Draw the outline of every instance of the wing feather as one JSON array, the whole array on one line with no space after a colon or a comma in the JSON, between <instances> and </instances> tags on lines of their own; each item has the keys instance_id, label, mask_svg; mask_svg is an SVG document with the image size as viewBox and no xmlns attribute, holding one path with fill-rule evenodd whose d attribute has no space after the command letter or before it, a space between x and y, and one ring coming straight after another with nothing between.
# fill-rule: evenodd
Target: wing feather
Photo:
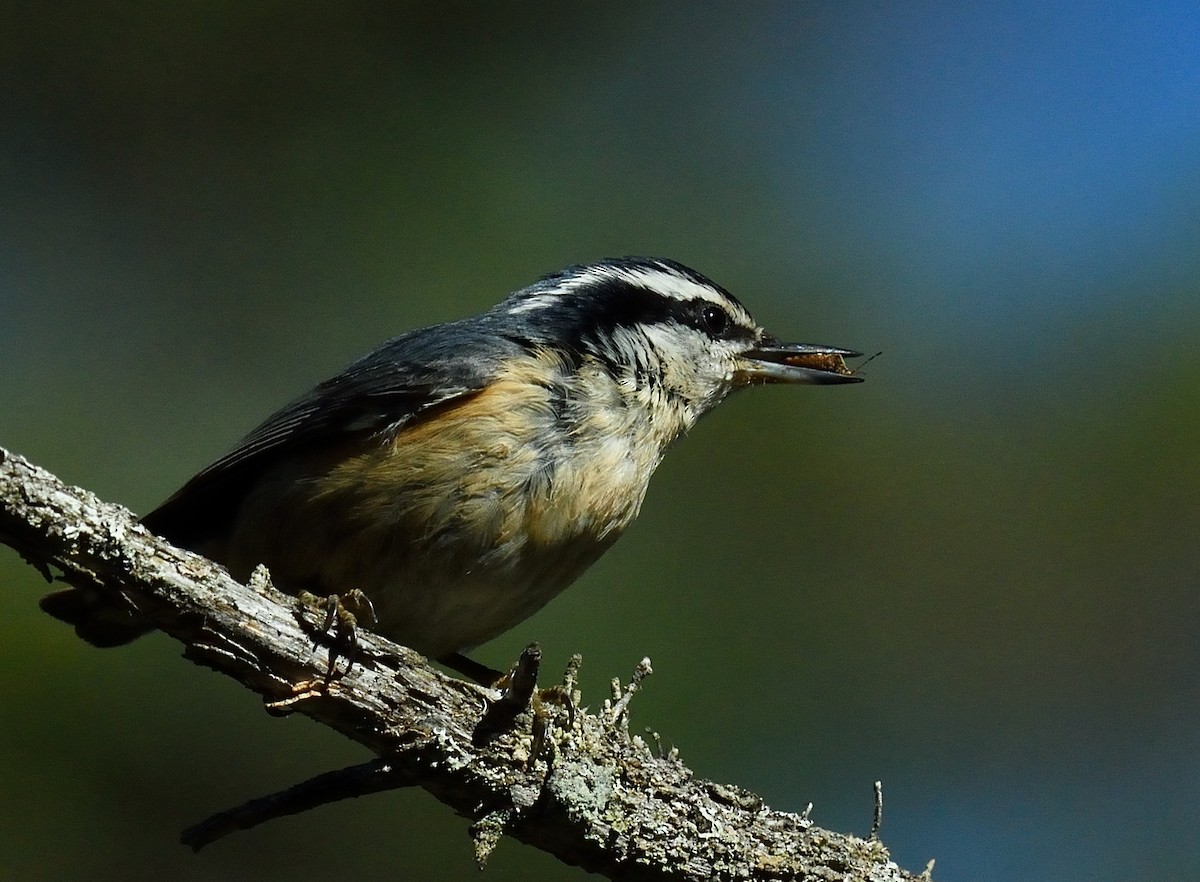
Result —
<instances>
[{"instance_id":1,"label":"wing feather","mask_svg":"<svg viewBox=\"0 0 1200 882\"><path fill-rule=\"evenodd\" d=\"M345 443L357 437L391 437L433 409L483 390L506 357L521 353L519 342L499 335L478 317L410 332L393 339L282 408L243 438L232 450L198 473L168 500L141 520L146 527L184 546L193 546L219 534L235 517L237 508L258 477L277 463L297 455Z\"/></svg>"}]
</instances>

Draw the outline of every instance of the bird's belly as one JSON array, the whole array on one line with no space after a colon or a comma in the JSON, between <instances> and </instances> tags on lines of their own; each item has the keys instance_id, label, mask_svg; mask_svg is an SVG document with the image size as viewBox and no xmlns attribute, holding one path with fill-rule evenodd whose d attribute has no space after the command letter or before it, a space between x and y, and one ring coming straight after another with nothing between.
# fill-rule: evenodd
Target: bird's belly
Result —
<instances>
[{"instance_id":1,"label":"bird's belly","mask_svg":"<svg viewBox=\"0 0 1200 882\"><path fill-rule=\"evenodd\" d=\"M570 584L614 542L638 513L654 464L632 455L639 449L623 436L598 436L595 442L533 447L494 417L506 409L492 407L485 418L468 412L459 428L440 419L435 439L422 439L419 428L401 434L394 446L347 460L321 474L282 473L244 504L225 561L238 576L262 561L283 590L339 593L360 589L373 601L378 632L436 658L480 644L527 618Z\"/></svg>"},{"instance_id":2,"label":"bird's belly","mask_svg":"<svg viewBox=\"0 0 1200 882\"><path fill-rule=\"evenodd\" d=\"M385 562L364 581L364 590L372 600L377 620L375 630L437 659L483 643L528 618L579 577L611 544L581 537L578 541L530 550L518 548L518 543L501 543L480 557L460 557L441 566L432 563L435 558L423 555L418 561L410 557L389 568ZM473 566L461 565L471 559Z\"/></svg>"},{"instance_id":3,"label":"bird's belly","mask_svg":"<svg viewBox=\"0 0 1200 882\"><path fill-rule=\"evenodd\" d=\"M609 511L588 512L575 498L554 504L521 493L514 499L490 501L487 506L456 505L456 511L474 513L448 517L437 525L400 518L388 525L378 520L358 533L344 533L339 542L329 544L317 559L307 555L315 577L290 572L288 563L279 574L286 590L288 583L317 583L321 593L343 593L356 587L371 597L376 619L374 630L437 659L482 643L526 619L572 583L615 542L636 511L636 505L615 520Z\"/></svg>"},{"instance_id":4,"label":"bird's belly","mask_svg":"<svg viewBox=\"0 0 1200 882\"><path fill-rule=\"evenodd\" d=\"M375 603L379 631L435 657L479 645L524 620L569 586L616 541L638 512L647 483L629 463L610 462L607 469L590 458L574 456L529 471L522 482L512 483L512 469L497 465L504 477L475 474L460 485L460 499L443 509L449 516L396 524L389 544L395 552L378 556L362 587Z\"/></svg>"}]
</instances>

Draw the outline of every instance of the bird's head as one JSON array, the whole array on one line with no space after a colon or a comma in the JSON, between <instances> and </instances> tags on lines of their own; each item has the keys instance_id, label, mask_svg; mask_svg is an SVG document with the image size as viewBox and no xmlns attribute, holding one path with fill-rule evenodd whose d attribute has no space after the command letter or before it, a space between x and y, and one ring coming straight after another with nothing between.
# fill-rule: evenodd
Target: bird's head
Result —
<instances>
[{"instance_id":1,"label":"bird's head","mask_svg":"<svg viewBox=\"0 0 1200 882\"><path fill-rule=\"evenodd\" d=\"M862 353L831 346L783 342L764 331L733 295L696 271L671 260L650 258L622 258L569 267L514 293L493 311L518 332L526 345L545 346L566 352L574 363L600 365L629 396L650 406L677 408L685 429L735 389L757 383L840 384L861 382L846 366L844 360Z\"/></svg>"}]
</instances>

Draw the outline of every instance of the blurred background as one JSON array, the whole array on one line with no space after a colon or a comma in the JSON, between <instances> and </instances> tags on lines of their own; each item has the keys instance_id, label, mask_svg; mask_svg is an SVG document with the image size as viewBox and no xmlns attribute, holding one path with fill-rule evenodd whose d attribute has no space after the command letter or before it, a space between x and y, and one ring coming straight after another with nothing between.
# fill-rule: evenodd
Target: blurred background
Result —
<instances>
[{"instance_id":1,"label":"blurred background","mask_svg":"<svg viewBox=\"0 0 1200 882\"><path fill-rule=\"evenodd\" d=\"M542 641L550 677L581 651L585 702L593 707L646 654L657 671L633 705L635 729L652 728L700 775L758 790L775 809L812 810L818 825L866 834L876 778L885 784L884 840L901 866L946 880L1200 879L1196 797L1200 784L1200 11L1193 3L661 3L119 4L6 4L0 19L0 443L94 492L144 513L278 406L399 330L478 312L547 270L607 255L652 254L683 260L732 290L780 337L881 351L860 387L755 390L732 399L683 442L660 470L636 528L568 593L476 656L504 667L530 639ZM0 877L11 879L477 879L465 822L421 791L369 797L236 835L195 856L176 843L179 830L209 813L367 756L356 746L300 717L271 719L248 691L182 660L178 646L159 634L119 651L94 651L36 609L46 585L7 548L0 548L6 614L0 622ZM580 879L585 874L510 839L496 851L485 879Z\"/></svg>"}]
</instances>

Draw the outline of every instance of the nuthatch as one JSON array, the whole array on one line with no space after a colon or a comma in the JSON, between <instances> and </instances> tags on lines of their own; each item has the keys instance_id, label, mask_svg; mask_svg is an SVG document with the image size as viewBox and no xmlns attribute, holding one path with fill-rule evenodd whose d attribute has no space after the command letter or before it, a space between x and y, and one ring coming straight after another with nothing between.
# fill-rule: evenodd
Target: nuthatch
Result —
<instances>
[{"instance_id":1,"label":"nuthatch","mask_svg":"<svg viewBox=\"0 0 1200 882\"><path fill-rule=\"evenodd\" d=\"M471 662L458 653L491 639L528 617L570 584L617 540L639 512L651 476L669 447L735 388L768 383L836 384L859 382L842 360L860 353L834 347L781 343L758 326L738 300L698 272L665 259L627 258L569 267L539 280L480 315L399 335L274 414L142 521L148 529L224 565L242 581L262 562L283 591L333 595L362 590L374 606L374 630L439 660ZM119 645L149 629L136 615L81 588L46 596L42 606L97 646Z\"/></svg>"}]
</instances>

